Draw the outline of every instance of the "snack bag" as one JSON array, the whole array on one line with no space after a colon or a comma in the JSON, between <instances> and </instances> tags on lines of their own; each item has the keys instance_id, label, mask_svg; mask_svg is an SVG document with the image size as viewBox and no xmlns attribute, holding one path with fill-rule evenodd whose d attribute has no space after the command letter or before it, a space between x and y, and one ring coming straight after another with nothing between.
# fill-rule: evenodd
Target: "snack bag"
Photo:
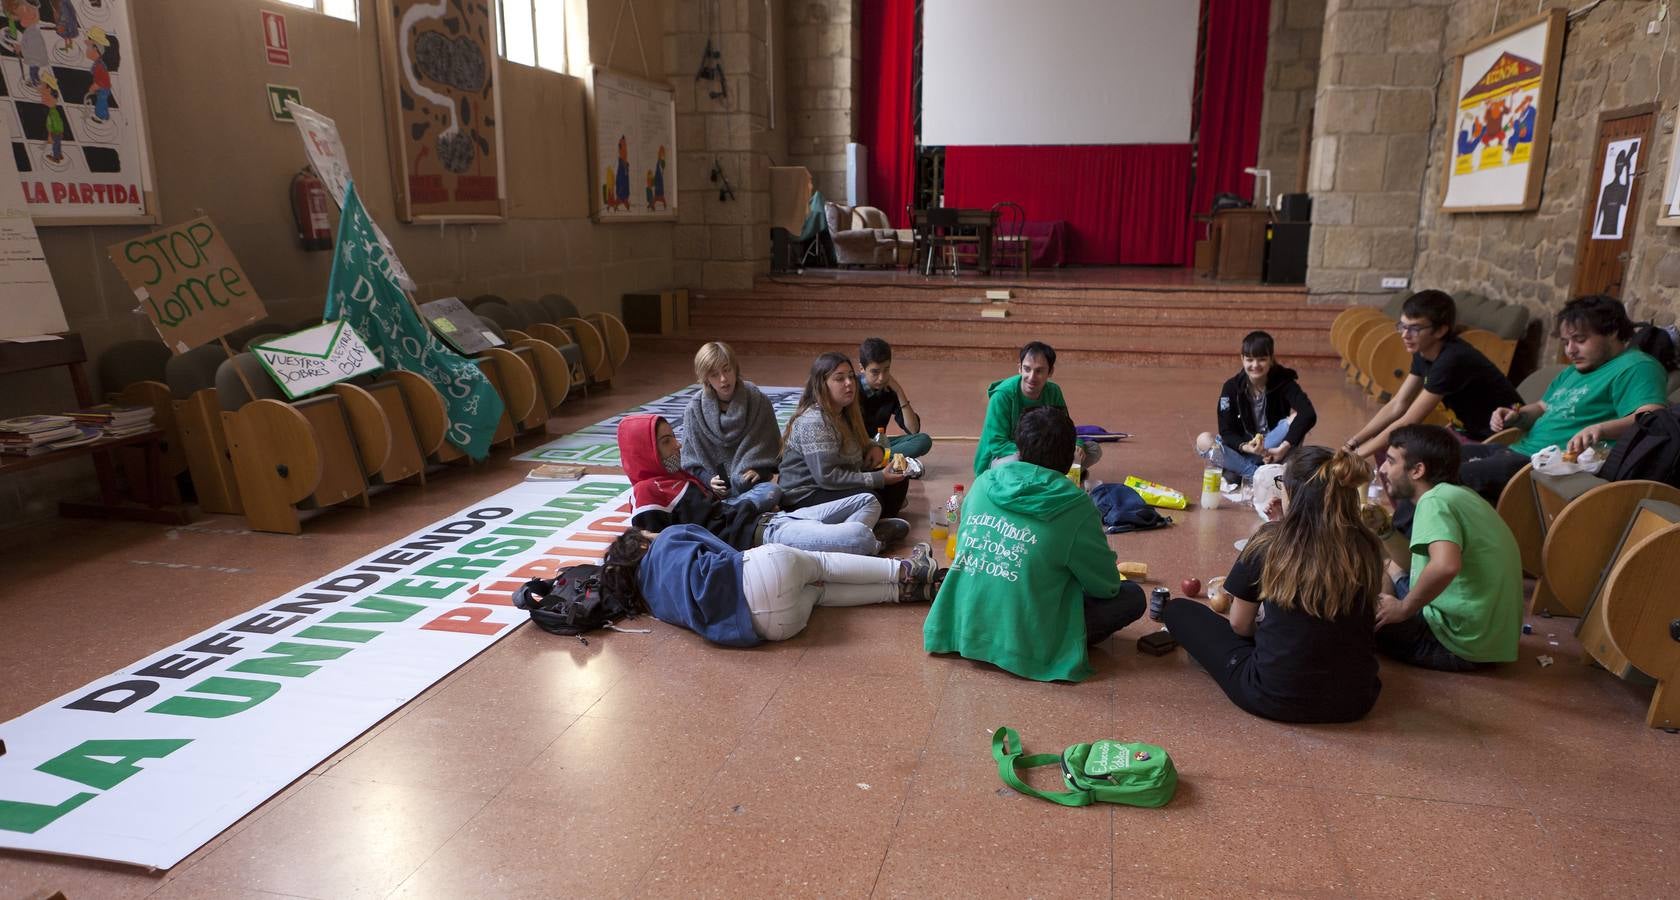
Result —
<instances>
[{"instance_id":1,"label":"snack bag","mask_svg":"<svg viewBox=\"0 0 1680 900\"><path fill-rule=\"evenodd\" d=\"M1133 476L1127 476L1123 483L1137 492L1150 506L1178 510L1187 509L1187 500L1182 493L1169 487Z\"/></svg>"}]
</instances>

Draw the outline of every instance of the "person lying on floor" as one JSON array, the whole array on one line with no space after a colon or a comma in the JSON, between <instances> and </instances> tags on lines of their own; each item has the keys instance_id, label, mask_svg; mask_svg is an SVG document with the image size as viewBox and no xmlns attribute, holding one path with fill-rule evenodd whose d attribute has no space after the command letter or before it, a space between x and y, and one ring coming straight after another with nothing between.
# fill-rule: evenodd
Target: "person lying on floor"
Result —
<instances>
[{"instance_id":1,"label":"person lying on floor","mask_svg":"<svg viewBox=\"0 0 1680 900\"><path fill-rule=\"evenodd\" d=\"M884 515L895 517L905 504L909 486L906 472L883 466L881 449L870 442L866 433L858 400L859 384L853 365L844 354L832 352L821 354L814 362L795 413L784 432L780 474L783 509L795 510L865 493L878 498Z\"/></svg>"},{"instance_id":2,"label":"person lying on floor","mask_svg":"<svg viewBox=\"0 0 1680 900\"><path fill-rule=\"evenodd\" d=\"M685 409L683 420L682 467L727 502L752 502L762 513L775 509L781 493L772 483L780 455L780 434L771 402L756 385L741 378L738 359L726 343L708 342L698 351L693 362L696 379L701 388Z\"/></svg>"},{"instance_id":3,"label":"person lying on floor","mask_svg":"<svg viewBox=\"0 0 1680 900\"><path fill-rule=\"evenodd\" d=\"M676 525L656 534L632 527L607 547L601 576L603 595L722 645L743 647L791 638L805 628L814 607L926 601L936 587L939 571L928 544L918 544L909 560L884 559L841 553L811 552L779 544L766 544L742 552L695 525Z\"/></svg>"},{"instance_id":4,"label":"person lying on floor","mask_svg":"<svg viewBox=\"0 0 1680 900\"><path fill-rule=\"evenodd\" d=\"M1014 461L1019 457L1015 437L1018 423L1026 411L1043 406L1055 407L1066 411L1067 407L1060 386L1049 379L1055 371L1056 351L1045 343L1034 341L1019 348L1018 374L989 384L986 414L974 461L974 472L977 477L992 466ZM1077 441L1072 461L1087 470L1100 459L1102 451L1099 444Z\"/></svg>"},{"instance_id":5,"label":"person lying on floor","mask_svg":"<svg viewBox=\"0 0 1680 900\"><path fill-rule=\"evenodd\" d=\"M790 512L760 513L749 504L725 504L705 485L680 466L681 445L668 421L658 415L640 414L625 417L618 426L618 443L622 466L632 482L632 526L656 533L674 525L687 524L702 527L739 551L778 542L808 550L873 555L908 536L910 524L900 519L880 519L880 502L866 492Z\"/></svg>"},{"instance_id":6,"label":"person lying on floor","mask_svg":"<svg viewBox=\"0 0 1680 900\"><path fill-rule=\"evenodd\" d=\"M861 342L858 363L862 368L860 405L866 431L870 435L882 435L894 419L905 434L886 438L888 447L893 453L903 455L910 460L907 471L911 478L919 478L923 470L919 458L931 451L932 438L921 431L921 420L903 387L892 373L892 353L890 345L884 339L872 337Z\"/></svg>"},{"instance_id":7,"label":"person lying on floor","mask_svg":"<svg viewBox=\"0 0 1680 900\"><path fill-rule=\"evenodd\" d=\"M1106 540L1101 517L1089 496L1066 475L1074 456L1074 425L1064 410L1050 406L1027 409L1015 431L1019 459L989 468L976 479L962 508L957 554L924 624L924 649L930 653L954 652L1038 681L1081 681L1092 673L1087 649L1140 618L1147 604L1141 587L1118 577L1115 553Z\"/></svg>"},{"instance_id":8,"label":"person lying on floor","mask_svg":"<svg viewBox=\"0 0 1680 900\"><path fill-rule=\"evenodd\" d=\"M1284 466L1281 520L1262 525L1241 552L1223 587L1233 600L1228 619L1194 599L1176 598L1165 603L1162 618L1174 638L1202 665L1237 706L1253 715L1284 722L1307 723L1349 722L1363 717L1373 706L1381 689L1375 643L1375 610L1382 583L1382 545L1359 519L1360 500L1372 474L1368 462L1348 451L1309 446L1298 449Z\"/></svg>"},{"instance_id":9,"label":"person lying on floor","mask_svg":"<svg viewBox=\"0 0 1680 900\"><path fill-rule=\"evenodd\" d=\"M1381 471L1391 497L1415 504L1410 536L1410 574L1395 577L1395 594L1382 594L1376 617L1378 649L1401 662L1441 671L1469 671L1483 664L1515 661L1522 622L1523 592L1520 551L1509 528L1487 500L1457 483L1460 460L1459 440L1448 430L1438 426L1410 425L1392 431Z\"/></svg>"},{"instance_id":10,"label":"person lying on floor","mask_svg":"<svg viewBox=\"0 0 1680 900\"><path fill-rule=\"evenodd\" d=\"M1196 451L1209 463L1224 470L1226 480L1239 483L1243 477L1252 477L1259 465L1283 462L1294 448L1300 446L1317 421L1315 409L1299 383L1297 371L1276 363L1273 338L1265 331L1254 331L1245 336L1240 347L1242 369L1223 384L1218 404L1218 434L1204 432L1196 439Z\"/></svg>"}]
</instances>

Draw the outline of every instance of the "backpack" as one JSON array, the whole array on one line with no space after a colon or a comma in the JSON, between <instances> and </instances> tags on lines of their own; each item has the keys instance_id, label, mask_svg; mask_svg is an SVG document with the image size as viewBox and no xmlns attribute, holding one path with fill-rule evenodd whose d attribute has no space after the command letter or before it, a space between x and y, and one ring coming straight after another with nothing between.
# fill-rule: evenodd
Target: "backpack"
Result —
<instances>
[{"instance_id":1,"label":"backpack","mask_svg":"<svg viewBox=\"0 0 1680 900\"><path fill-rule=\"evenodd\" d=\"M567 636L580 636L587 632L606 627L624 618L632 617L634 613L622 604L605 598L601 586L601 565L579 564L560 571L555 579L532 579L520 587L513 595L514 606L529 612L530 617L537 625L550 633Z\"/></svg>"},{"instance_id":2,"label":"backpack","mask_svg":"<svg viewBox=\"0 0 1680 900\"><path fill-rule=\"evenodd\" d=\"M1635 480L1653 480L1680 488L1680 404L1668 408L1648 411L1637 416L1634 430L1616 443L1599 476L1610 481Z\"/></svg>"},{"instance_id":3,"label":"backpack","mask_svg":"<svg viewBox=\"0 0 1680 900\"><path fill-rule=\"evenodd\" d=\"M1072 807L1085 806L1097 801L1151 808L1164 806L1172 799L1178 781L1176 768L1165 750L1153 744L1103 740L1072 745L1059 754L1022 755L1022 746L1018 733L1007 727L998 727L992 735L992 754L997 763L1001 779L1016 792ZM1025 783L1018 775L1017 766L1029 768L1059 763L1068 792L1042 792Z\"/></svg>"}]
</instances>

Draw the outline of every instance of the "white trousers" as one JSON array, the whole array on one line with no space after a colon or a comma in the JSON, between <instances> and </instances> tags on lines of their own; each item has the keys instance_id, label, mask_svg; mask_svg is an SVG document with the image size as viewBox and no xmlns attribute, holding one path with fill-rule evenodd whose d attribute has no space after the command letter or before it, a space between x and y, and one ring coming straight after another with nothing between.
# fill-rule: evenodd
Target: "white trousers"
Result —
<instances>
[{"instance_id":1,"label":"white trousers","mask_svg":"<svg viewBox=\"0 0 1680 900\"><path fill-rule=\"evenodd\" d=\"M774 641L792 638L805 628L814 606L853 606L897 602L899 595L900 561L852 554L802 550L780 544L765 544L743 553L743 587L756 632L764 639Z\"/></svg>"}]
</instances>

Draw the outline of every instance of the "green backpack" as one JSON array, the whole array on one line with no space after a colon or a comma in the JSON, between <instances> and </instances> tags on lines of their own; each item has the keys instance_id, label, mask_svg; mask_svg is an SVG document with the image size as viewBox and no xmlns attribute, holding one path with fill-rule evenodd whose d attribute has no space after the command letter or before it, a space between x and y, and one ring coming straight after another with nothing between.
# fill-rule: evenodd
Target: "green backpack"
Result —
<instances>
[{"instance_id":1,"label":"green backpack","mask_svg":"<svg viewBox=\"0 0 1680 900\"><path fill-rule=\"evenodd\" d=\"M1072 807L1085 806L1097 801L1152 808L1164 806L1172 799L1178 780L1175 766L1164 749L1152 744L1103 740L1072 745L1060 754L1037 754L1023 756L1020 736L1009 727L998 727L992 735L992 755L997 762L1001 779L1016 792ZM1068 792L1043 792L1025 783L1016 772L1019 765L1029 768L1059 763Z\"/></svg>"}]
</instances>

